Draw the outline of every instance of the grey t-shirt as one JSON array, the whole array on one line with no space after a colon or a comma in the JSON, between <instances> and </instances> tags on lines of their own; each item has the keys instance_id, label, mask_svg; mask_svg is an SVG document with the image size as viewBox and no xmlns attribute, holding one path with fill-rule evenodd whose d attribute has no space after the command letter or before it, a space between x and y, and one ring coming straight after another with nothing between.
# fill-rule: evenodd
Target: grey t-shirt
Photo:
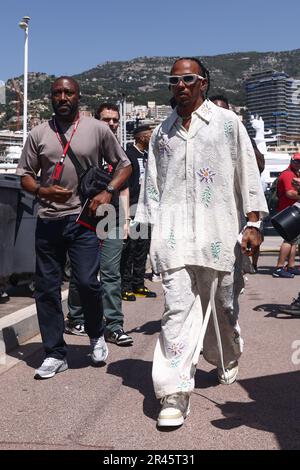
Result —
<instances>
[{"instance_id":1,"label":"grey t-shirt","mask_svg":"<svg viewBox=\"0 0 300 470\"><path fill-rule=\"evenodd\" d=\"M84 169L89 165L99 166L103 159L117 170L131 164L128 158L115 137L106 124L95 119L82 116L80 119L79 124L71 142L71 147ZM63 152L61 143L58 141L52 119L32 129L27 138L16 173L19 176L29 175L35 178L41 170L41 186L51 186L51 177L55 164L58 163ZM75 168L68 156L65 159L65 165L60 185L73 191L71 198L66 203L60 204L53 202L42 201L38 213L39 216L45 218L57 218L73 214L78 214L81 209L81 205L79 197L77 193L78 179ZM64 124L60 122L60 126L68 142L74 128L74 124Z\"/></svg>"}]
</instances>

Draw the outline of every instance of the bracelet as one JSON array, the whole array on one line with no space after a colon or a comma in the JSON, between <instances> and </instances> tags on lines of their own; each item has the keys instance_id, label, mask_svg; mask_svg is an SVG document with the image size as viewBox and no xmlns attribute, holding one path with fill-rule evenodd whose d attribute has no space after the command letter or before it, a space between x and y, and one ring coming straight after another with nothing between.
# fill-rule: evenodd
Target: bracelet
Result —
<instances>
[{"instance_id":1,"label":"bracelet","mask_svg":"<svg viewBox=\"0 0 300 470\"><path fill-rule=\"evenodd\" d=\"M131 221L131 218L125 218L125 221Z\"/></svg>"}]
</instances>

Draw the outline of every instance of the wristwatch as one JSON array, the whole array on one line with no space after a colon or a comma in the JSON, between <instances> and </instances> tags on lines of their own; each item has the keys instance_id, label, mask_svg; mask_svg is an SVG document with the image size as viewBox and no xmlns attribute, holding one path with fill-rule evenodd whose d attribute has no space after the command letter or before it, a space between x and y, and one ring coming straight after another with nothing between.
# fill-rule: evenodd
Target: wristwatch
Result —
<instances>
[{"instance_id":1,"label":"wristwatch","mask_svg":"<svg viewBox=\"0 0 300 470\"><path fill-rule=\"evenodd\" d=\"M113 186L109 185L108 184L105 190L109 193L112 194L115 192L115 188Z\"/></svg>"},{"instance_id":2,"label":"wristwatch","mask_svg":"<svg viewBox=\"0 0 300 470\"><path fill-rule=\"evenodd\" d=\"M263 231L263 227L262 220L261 220L254 222L248 221L245 228L255 228L261 232Z\"/></svg>"}]
</instances>

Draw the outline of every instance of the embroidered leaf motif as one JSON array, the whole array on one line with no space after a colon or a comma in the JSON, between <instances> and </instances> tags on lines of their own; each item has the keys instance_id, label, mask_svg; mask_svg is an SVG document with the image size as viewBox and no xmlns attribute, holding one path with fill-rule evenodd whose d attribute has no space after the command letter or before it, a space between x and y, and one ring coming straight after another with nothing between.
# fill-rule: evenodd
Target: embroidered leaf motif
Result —
<instances>
[{"instance_id":1,"label":"embroidered leaf motif","mask_svg":"<svg viewBox=\"0 0 300 470\"><path fill-rule=\"evenodd\" d=\"M213 170L208 167L207 168L203 168L198 171L197 173L200 178L201 183L203 182L207 184L209 183L213 183L214 181L214 177L216 174Z\"/></svg>"},{"instance_id":2,"label":"embroidered leaf motif","mask_svg":"<svg viewBox=\"0 0 300 470\"><path fill-rule=\"evenodd\" d=\"M183 391L188 390L190 387L190 382L191 382L188 376L184 375L181 375L180 378L181 381L180 382L179 388Z\"/></svg>"},{"instance_id":3,"label":"embroidered leaf motif","mask_svg":"<svg viewBox=\"0 0 300 470\"><path fill-rule=\"evenodd\" d=\"M219 260L221 251L221 248L222 242L219 241L211 243L211 247L212 255L215 261L215 262Z\"/></svg>"},{"instance_id":4,"label":"embroidered leaf motif","mask_svg":"<svg viewBox=\"0 0 300 470\"><path fill-rule=\"evenodd\" d=\"M206 188L202 194L202 195L201 199L203 204L208 208L212 200L212 191L210 187L206 187Z\"/></svg>"},{"instance_id":5,"label":"embroidered leaf motif","mask_svg":"<svg viewBox=\"0 0 300 470\"><path fill-rule=\"evenodd\" d=\"M224 124L224 128L225 136L228 138L231 133L232 133L233 129L233 122L231 121L226 121Z\"/></svg>"},{"instance_id":6,"label":"embroidered leaf motif","mask_svg":"<svg viewBox=\"0 0 300 470\"><path fill-rule=\"evenodd\" d=\"M171 364L171 368L177 368L179 366L180 362L180 358L174 358L173 360L172 358Z\"/></svg>"},{"instance_id":7,"label":"embroidered leaf motif","mask_svg":"<svg viewBox=\"0 0 300 470\"><path fill-rule=\"evenodd\" d=\"M169 237L167 241L167 247L173 249L174 249L176 245L176 241L175 236L173 230L171 230Z\"/></svg>"},{"instance_id":8,"label":"embroidered leaf motif","mask_svg":"<svg viewBox=\"0 0 300 470\"><path fill-rule=\"evenodd\" d=\"M163 157L163 156L171 151L170 143L170 139L167 136L163 135L159 137L157 146L160 156Z\"/></svg>"},{"instance_id":9,"label":"embroidered leaf motif","mask_svg":"<svg viewBox=\"0 0 300 470\"><path fill-rule=\"evenodd\" d=\"M147 186L147 193L149 198L157 202L159 202L159 194L155 187L152 184L151 186Z\"/></svg>"}]
</instances>

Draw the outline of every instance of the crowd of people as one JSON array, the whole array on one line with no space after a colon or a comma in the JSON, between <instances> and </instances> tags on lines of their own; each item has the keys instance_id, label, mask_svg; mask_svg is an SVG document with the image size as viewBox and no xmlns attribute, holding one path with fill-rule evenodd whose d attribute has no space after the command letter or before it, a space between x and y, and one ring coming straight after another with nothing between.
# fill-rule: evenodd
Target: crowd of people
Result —
<instances>
[{"instance_id":1,"label":"crowd of people","mask_svg":"<svg viewBox=\"0 0 300 470\"><path fill-rule=\"evenodd\" d=\"M210 75L203 63L192 57L183 57L174 62L168 80L173 110L170 116L153 130L150 126L138 126L134 132L134 144L123 150L116 137L120 119L118 107L112 103L101 103L92 119L79 114L80 91L78 84L72 77L61 77L52 84L51 95L54 114L52 119L32 129L27 139L17 171L24 189L37 197L40 204L36 232L36 269L35 296L38 319L46 358L35 372L36 379L47 379L68 368L64 333L89 336L93 365L103 364L108 358L108 342L121 346L132 346L133 338L126 332L122 301L135 302L138 297L155 298L156 294L145 286L146 264L149 252L153 278L161 279L165 301L160 333L154 352L152 377L155 393L162 405L158 418L158 427L181 426L190 411L190 400L194 385L194 377L200 354L216 368L216 380L225 385L231 385L237 378L243 343L238 318L239 312L238 299L243 287L243 265L251 257L255 271L262 239L262 219L269 214L260 179L264 164L263 157L249 137L243 124L229 106L225 96L209 97ZM70 155L71 150L84 168L98 166L111 176L109 183L88 202L90 214L95 217L99 215L99 209L114 205L115 223L108 228L104 237L77 222L83 202L79 189L80 180ZM67 320L65 325L61 302L61 284L67 254L71 265ZM300 154L292 159L290 171L298 170ZM291 260L287 274L296 269ZM279 264L276 272L280 273L283 266Z\"/></svg>"}]
</instances>

